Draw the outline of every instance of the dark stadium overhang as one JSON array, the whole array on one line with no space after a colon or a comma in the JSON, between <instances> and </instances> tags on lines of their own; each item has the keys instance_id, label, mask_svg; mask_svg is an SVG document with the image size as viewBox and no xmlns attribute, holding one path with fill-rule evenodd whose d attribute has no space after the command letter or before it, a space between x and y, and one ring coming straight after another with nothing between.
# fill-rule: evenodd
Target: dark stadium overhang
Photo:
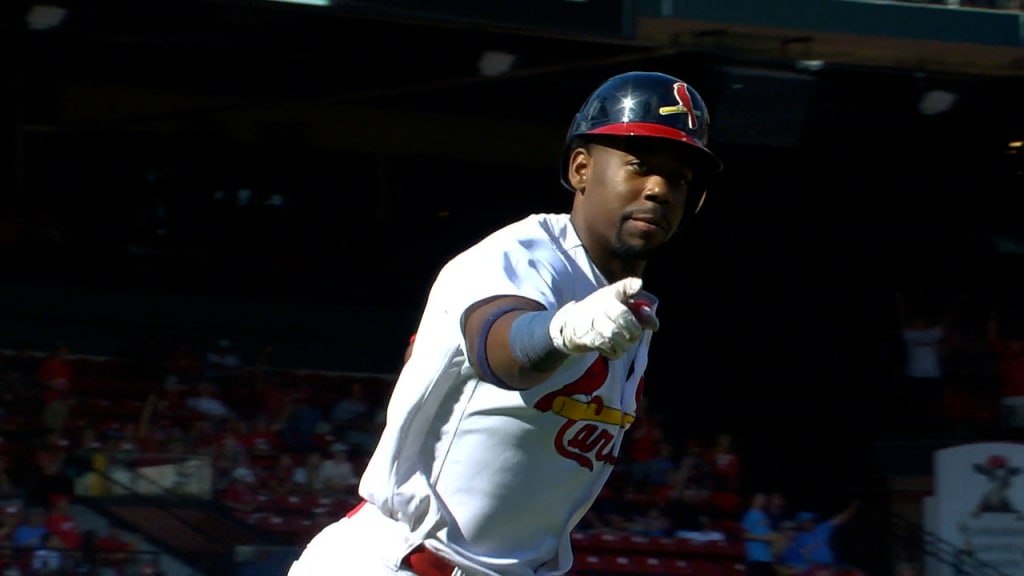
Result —
<instances>
[{"instance_id":1,"label":"dark stadium overhang","mask_svg":"<svg viewBox=\"0 0 1024 576\"><path fill-rule=\"evenodd\" d=\"M881 37L746 25L717 23L694 20L639 17L635 21L637 39L652 46L673 47L682 50L697 51L733 59L793 66L807 63L865 69L882 69L922 74L952 75L964 77L1024 77L1024 47L986 45L966 42L952 42L894 37Z\"/></svg>"},{"instance_id":2,"label":"dark stadium overhang","mask_svg":"<svg viewBox=\"0 0 1024 576\"><path fill-rule=\"evenodd\" d=\"M500 28L473 22L405 18L358 10L324 10L272 2L100 0L72 9L50 29L34 30L25 25L12 37L23 57L14 64L14 85L20 101L15 123L25 130L134 131L151 133L216 132L219 137L245 140L260 136L260 131L301 134L317 145L387 150L399 145L411 151L451 148L449 154L472 157L484 154L477 141L481 125L489 126L497 137L486 154L500 153L527 163L547 152L522 146L541 130L557 142L587 83L623 67L640 66L675 50L648 47L606 37L569 36L522 28ZM508 70L486 71L484 59L489 52L511 61ZM524 99L523 94L537 94L537 99Z\"/></svg>"},{"instance_id":3,"label":"dark stadium overhang","mask_svg":"<svg viewBox=\"0 0 1024 576\"><path fill-rule=\"evenodd\" d=\"M14 38L21 57L14 67L24 89L36 92L90 84L172 95L187 109L217 108L242 103L297 101L338 104L368 103L387 96L498 82L505 79L563 74L611 63L639 60L662 50L614 40L558 36L527 30L498 30L475 23L410 20L364 13L321 11L270 2L136 2L120 0L102 0L71 9L62 23L48 30L20 29ZM481 57L490 51L515 57L505 75L487 76L481 72ZM98 104L89 111L114 118L145 113L135 109L142 100L126 107ZM47 101L27 101L26 112L41 111ZM74 117L76 102L65 110ZM75 90L65 96L74 100ZM159 106L153 113L166 112Z\"/></svg>"},{"instance_id":4,"label":"dark stadium overhang","mask_svg":"<svg viewBox=\"0 0 1024 576\"><path fill-rule=\"evenodd\" d=\"M999 47L933 46L922 41L850 37L786 29L638 15L632 39L593 31L576 35L472 20L416 17L366 8L367 3L337 2L329 9L253 0L210 0L174 1L100 0L72 8L52 29L34 30L25 25L14 33L14 89L19 100L14 121L23 130L135 131L155 134L194 133L235 140L287 137L321 147L355 148L372 152L397 150L475 158L499 155L515 163L547 163L585 91L607 76L626 69L651 68L677 74L701 89L717 110L731 109L716 101L724 82L733 83L736 69L760 79L760 70L808 76L793 63L823 61L862 72L891 69L897 56L913 63L915 50L949 50L950 67L958 69L957 58L976 59L973 50L984 49L993 66L1012 64L1012 54ZM905 82L911 71L897 68L891 91L885 74L870 76L881 90L913 101L928 82ZM481 57L490 51L504 56L509 69L488 75L481 70ZM751 96L732 101L731 108L785 96L785 91L748 92ZM793 106L807 106L809 96L801 96ZM716 130L726 127L719 115Z\"/></svg>"}]
</instances>

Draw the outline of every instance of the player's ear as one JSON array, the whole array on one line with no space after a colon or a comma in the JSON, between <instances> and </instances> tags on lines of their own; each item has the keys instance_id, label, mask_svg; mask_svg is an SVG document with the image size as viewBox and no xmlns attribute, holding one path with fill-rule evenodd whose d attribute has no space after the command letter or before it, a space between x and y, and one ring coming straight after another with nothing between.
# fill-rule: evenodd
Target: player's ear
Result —
<instances>
[{"instance_id":1,"label":"player's ear","mask_svg":"<svg viewBox=\"0 0 1024 576\"><path fill-rule=\"evenodd\" d=\"M568 181L573 188L578 191L583 191L585 187L593 161L592 157L587 149L583 146L579 146L571 152L568 164Z\"/></svg>"}]
</instances>

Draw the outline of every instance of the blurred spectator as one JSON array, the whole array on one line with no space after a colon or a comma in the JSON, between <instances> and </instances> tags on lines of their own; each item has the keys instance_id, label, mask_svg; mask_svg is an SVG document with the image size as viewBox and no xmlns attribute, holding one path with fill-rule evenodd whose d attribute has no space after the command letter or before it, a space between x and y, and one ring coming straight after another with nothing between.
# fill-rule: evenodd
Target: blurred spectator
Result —
<instances>
[{"instance_id":1,"label":"blurred spectator","mask_svg":"<svg viewBox=\"0 0 1024 576\"><path fill-rule=\"evenodd\" d=\"M353 495L360 481L349 458L349 448L346 444L336 442L329 447L330 458L324 460L321 466L320 476L324 489L332 493L347 495Z\"/></svg>"},{"instance_id":2,"label":"blurred spectator","mask_svg":"<svg viewBox=\"0 0 1024 576\"><path fill-rule=\"evenodd\" d=\"M1001 326L998 318L994 315L990 322L989 337L990 344L996 356L997 374L999 389L999 401L1001 412L1000 420L1005 430L1017 433L1024 431L1024 337L1005 326Z\"/></svg>"},{"instance_id":3,"label":"blurred spectator","mask_svg":"<svg viewBox=\"0 0 1024 576\"><path fill-rule=\"evenodd\" d=\"M214 383L204 380L199 383L197 387L197 393L186 398L185 404L188 408L205 417L216 420L232 418L236 417L232 410L218 395L218 388Z\"/></svg>"},{"instance_id":4,"label":"blurred spectator","mask_svg":"<svg viewBox=\"0 0 1024 576\"><path fill-rule=\"evenodd\" d=\"M203 419L191 422L188 433L184 435L183 440L184 444L182 448L185 453L202 455L211 458L211 462L216 457L217 451L217 443L218 437L216 427L212 421Z\"/></svg>"},{"instance_id":5,"label":"blurred spectator","mask_svg":"<svg viewBox=\"0 0 1024 576\"><path fill-rule=\"evenodd\" d=\"M781 525L787 518L787 505L785 497L781 492L773 492L768 495L766 508L766 512L768 516L773 530L779 530Z\"/></svg>"},{"instance_id":6,"label":"blurred spectator","mask_svg":"<svg viewBox=\"0 0 1024 576\"><path fill-rule=\"evenodd\" d=\"M335 431L336 436L342 434L347 426L352 426L358 420L371 414L371 404L367 396L365 385L360 380L351 383L346 394L333 405L329 414L329 421Z\"/></svg>"},{"instance_id":7,"label":"blurred spectator","mask_svg":"<svg viewBox=\"0 0 1024 576\"><path fill-rule=\"evenodd\" d=\"M254 512L260 504L258 485L258 477L255 471L249 467L238 467L230 476L230 482L223 494L223 501L226 506L238 512Z\"/></svg>"},{"instance_id":8,"label":"blurred spectator","mask_svg":"<svg viewBox=\"0 0 1024 576\"><path fill-rule=\"evenodd\" d=\"M293 494L297 492L293 479L295 472L296 463L291 453L285 452L280 452L274 464L268 472L264 482L267 489L271 494L280 495Z\"/></svg>"},{"instance_id":9,"label":"blurred spectator","mask_svg":"<svg viewBox=\"0 0 1024 576\"><path fill-rule=\"evenodd\" d=\"M716 442L707 455L707 460L713 480L712 492L734 492L739 488L740 465L739 456L735 448L733 435L726 433L720 433L716 438Z\"/></svg>"},{"instance_id":10,"label":"blurred spectator","mask_svg":"<svg viewBox=\"0 0 1024 576\"><path fill-rule=\"evenodd\" d=\"M36 548L44 545L46 541L46 536L48 532L46 525L46 512L44 508L34 506L29 508L27 512L13 530L11 537L11 542L14 546L24 548Z\"/></svg>"},{"instance_id":11,"label":"blurred spectator","mask_svg":"<svg viewBox=\"0 0 1024 576\"><path fill-rule=\"evenodd\" d=\"M134 559L133 552L137 549L134 544L122 530L115 526L109 526L104 534L99 537L96 542L97 554L97 562L99 566L112 572L116 576L126 575L127 569Z\"/></svg>"},{"instance_id":12,"label":"blurred spectator","mask_svg":"<svg viewBox=\"0 0 1024 576\"><path fill-rule=\"evenodd\" d=\"M96 428L90 424L80 430L75 446L69 457L69 466L75 470L71 473L77 478L84 478L84 485L85 493L90 496L105 496L110 494L111 489L108 477L109 472L110 456L104 444L98 437Z\"/></svg>"},{"instance_id":13,"label":"blurred spectator","mask_svg":"<svg viewBox=\"0 0 1024 576\"><path fill-rule=\"evenodd\" d=\"M31 571L32 576L58 575L63 573L65 566L65 547L58 535L50 533L46 538L45 547L37 549L32 552L30 564Z\"/></svg>"},{"instance_id":14,"label":"blurred spectator","mask_svg":"<svg viewBox=\"0 0 1024 576\"><path fill-rule=\"evenodd\" d=\"M369 454L377 443L379 436L379 432L376 421L375 407L368 394L365 383L357 380L351 384L347 394L334 404L330 413L330 424L334 435L348 445L356 455L361 456Z\"/></svg>"},{"instance_id":15,"label":"blurred spectator","mask_svg":"<svg viewBox=\"0 0 1024 576\"><path fill-rule=\"evenodd\" d=\"M138 429L137 425L131 422L124 422L110 428L107 433L108 437L111 441L107 448L123 456L131 456L139 453L145 451L138 434Z\"/></svg>"},{"instance_id":16,"label":"blurred spectator","mask_svg":"<svg viewBox=\"0 0 1024 576\"><path fill-rule=\"evenodd\" d=\"M370 454L378 442L382 428L378 424L375 413L360 416L340 433L337 437L350 447L350 453L356 458L365 458Z\"/></svg>"},{"instance_id":17,"label":"blurred spectator","mask_svg":"<svg viewBox=\"0 0 1024 576\"><path fill-rule=\"evenodd\" d=\"M244 445L249 454L251 460L262 465L267 465L272 463L278 451L278 441L277 432L272 428L269 420L264 415L257 415L251 422L243 439Z\"/></svg>"},{"instance_id":18,"label":"blurred spectator","mask_svg":"<svg viewBox=\"0 0 1024 576\"><path fill-rule=\"evenodd\" d=\"M42 446L36 450L34 464L29 481L29 496L34 504L46 507L51 505L54 497L58 496L69 497L74 493L74 481L65 466L67 455L66 448L59 444Z\"/></svg>"},{"instance_id":19,"label":"blurred spectator","mask_svg":"<svg viewBox=\"0 0 1024 576\"><path fill-rule=\"evenodd\" d=\"M302 463L293 467L292 482L295 490L301 493L309 494L320 493L324 488L321 465L323 461L323 457L320 452L315 449L306 453Z\"/></svg>"},{"instance_id":20,"label":"blurred spectator","mask_svg":"<svg viewBox=\"0 0 1024 576\"><path fill-rule=\"evenodd\" d=\"M687 452L680 460L677 468L673 471L669 480L672 488L666 505L666 509L676 529L693 532L701 529L700 518L705 512L711 493L712 478L709 465L705 457L704 443L699 439L692 439L687 442Z\"/></svg>"},{"instance_id":21,"label":"blurred spectator","mask_svg":"<svg viewBox=\"0 0 1024 576\"><path fill-rule=\"evenodd\" d=\"M206 354L204 374L204 378L219 384L228 383L239 374L243 366L243 362L234 349L231 341L227 339L221 339L216 342L215 347Z\"/></svg>"},{"instance_id":22,"label":"blurred spectator","mask_svg":"<svg viewBox=\"0 0 1024 576\"><path fill-rule=\"evenodd\" d=\"M670 519L664 513L660 506L653 505L642 507L634 516L630 524L630 533L639 536L649 538L658 538L671 536L673 531Z\"/></svg>"},{"instance_id":23,"label":"blurred spectator","mask_svg":"<svg viewBox=\"0 0 1024 576\"><path fill-rule=\"evenodd\" d=\"M590 534L598 534L603 533L607 529L607 525L597 508L593 506L587 510L575 529L576 533L585 535Z\"/></svg>"},{"instance_id":24,"label":"blurred spectator","mask_svg":"<svg viewBox=\"0 0 1024 576\"><path fill-rule=\"evenodd\" d=\"M820 521L817 515L811 512L802 512L796 515L795 520L798 526L796 533L783 555L793 563L802 558L807 567L824 568L829 568L837 566L836 557L833 550L832 540L835 530L850 519L859 507L859 501L854 501L844 510L826 521Z\"/></svg>"},{"instance_id":25,"label":"blurred spectator","mask_svg":"<svg viewBox=\"0 0 1024 576\"><path fill-rule=\"evenodd\" d=\"M676 463L674 457L674 447L668 440L663 440L658 443L656 456L648 463L646 483L653 496L660 501L667 500L674 488L673 483Z\"/></svg>"},{"instance_id":26,"label":"blurred spectator","mask_svg":"<svg viewBox=\"0 0 1024 576\"><path fill-rule=\"evenodd\" d=\"M225 421L223 429L216 437L215 455L213 463L215 470L222 471L226 477L240 467L248 467L251 463L247 445L248 427L246 422L239 418L234 417Z\"/></svg>"},{"instance_id":27,"label":"blurred spectator","mask_svg":"<svg viewBox=\"0 0 1024 576\"><path fill-rule=\"evenodd\" d=\"M43 407L42 419L44 425L49 431L58 436L62 435L72 400L72 377L70 364L68 361L69 347L60 342L54 349L40 364L36 373L36 380L42 389Z\"/></svg>"},{"instance_id":28,"label":"blurred spectator","mask_svg":"<svg viewBox=\"0 0 1024 576\"><path fill-rule=\"evenodd\" d=\"M257 407L255 417L265 419L272 429L279 430L287 421L293 400L302 393L302 390L294 390L287 385L282 374L277 372L269 371L262 378L258 379L255 395L257 396Z\"/></svg>"},{"instance_id":29,"label":"blurred spectator","mask_svg":"<svg viewBox=\"0 0 1024 576\"><path fill-rule=\"evenodd\" d=\"M712 469L706 457L704 442L698 438L687 440L686 451L680 459L676 468L669 478L677 494L685 491L694 492L700 492L705 496L710 492L713 482Z\"/></svg>"},{"instance_id":30,"label":"blurred spectator","mask_svg":"<svg viewBox=\"0 0 1024 576\"><path fill-rule=\"evenodd\" d=\"M280 431L280 437L286 449L293 452L304 453L313 450L316 445L316 437L319 432L324 421L321 412L312 404L310 392L304 388L291 397L287 407L286 417Z\"/></svg>"},{"instance_id":31,"label":"blurred spectator","mask_svg":"<svg viewBox=\"0 0 1024 576\"><path fill-rule=\"evenodd\" d=\"M165 363L165 370L167 377L164 384L175 386L187 386L197 383L203 375L203 363L193 352L190 346L186 344L182 344L168 357Z\"/></svg>"},{"instance_id":32,"label":"blurred spectator","mask_svg":"<svg viewBox=\"0 0 1024 576\"><path fill-rule=\"evenodd\" d=\"M933 433L941 429L943 424L941 400L945 394L948 383L946 377L946 362L948 327L952 312L940 310L920 297L917 301L911 301L899 294L896 301L899 311L901 336L905 347L904 378L905 397L901 403L902 413L911 431ZM911 415L921 415L918 419L910 420Z\"/></svg>"},{"instance_id":33,"label":"blurred spectator","mask_svg":"<svg viewBox=\"0 0 1024 576\"><path fill-rule=\"evenodd\" d=\"M162 425L174 421L179 421L187 415L188 411L186 407L184 395L188 387L179 383L176 379L172 378L161 386L151 390L144 401L139 420L139 428L146 433L150 433Z\"/></svg>"},{"instance_id":34,"label":"blurred spectator","mask_svg":"<svg viewBox=\"0 0 1024 576\"><path fill-rule=\"evenodd\" d=\"M777 571L783 574L794 576L805 573L810 566L797 542L802 533L800 525L794 520L784 520L779 527L780 537L777 541L777 545L774 551L777 561Z\"/></svg>"},{"instance_id":35,"label":"blurred spectator","mask_svg":"<svg viewBox=\"0 0 1024 576\"><path fill-rule=\"evenodd\" d=\"M652 475L651 470L653 463L659 454L658 448L663 439L663 433L655 413L648 409L647 400L641 397L637 402L636 413L636 418L626 437L626 458L630 473L630 483L637 488L649 485Z\"/></svg>"},{"instance_id":36,"label":"blurred spectator","mask_svg":"<svg viewBox=\"0 0 1024 576\"><path fill-rule=\"evenodd\" d=\"M70 550L76 550L80 547L82 538L79 524L71 513L71 497L57 494L52 497L50 507L46 516L45 525L49 533L58 537L61 547Z\"/></svg>"},{"instance_id":37,"label":"blurred spectator","mask_svg":"<svg viewBox=\"0 0 1024 576\"><path fill-rule=\"evenodd\" d=\"M747 570L748 576L775 576L774 559L772 546L777 536L772 530L770 520L765 510L767 502L767 495L763 492L756 492L750 498L749 507L743 515L741 521Z\"/></svg>"},{"instance_id":38,"label":"blurred spectator","mask_svg":"<svg viewBox=\"0 0 1024 576\"><path fill-rule=\"evenodd\" d=\"M698 529L694 530L677 530L674 536L697 542L723 542L727 540L726 534L722 531L715 528L710 518L706 515L700 515L698 518Z\"/></svg>"}]
</instances>

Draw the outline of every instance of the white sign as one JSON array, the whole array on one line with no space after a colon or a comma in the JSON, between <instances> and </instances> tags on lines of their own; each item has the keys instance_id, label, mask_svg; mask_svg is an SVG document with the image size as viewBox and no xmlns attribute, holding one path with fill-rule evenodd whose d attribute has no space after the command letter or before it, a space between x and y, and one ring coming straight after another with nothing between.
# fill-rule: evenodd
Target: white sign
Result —
<instances>
[{"instance_id":1,"label":"white sign","mask_svg":"<svg viewBox=\"0 0 1024 576\"><path fill-rule=\"evenodd\" d=\"M932 508L927 516L926 529L1009 576L1024 576L1024 462L1024 444L1012 443L976 443L956 446L935 451L933 460L935 481ZM928 576L954 576L953 568L943 566L939 572Z\"/></svg>"}]
</instances>

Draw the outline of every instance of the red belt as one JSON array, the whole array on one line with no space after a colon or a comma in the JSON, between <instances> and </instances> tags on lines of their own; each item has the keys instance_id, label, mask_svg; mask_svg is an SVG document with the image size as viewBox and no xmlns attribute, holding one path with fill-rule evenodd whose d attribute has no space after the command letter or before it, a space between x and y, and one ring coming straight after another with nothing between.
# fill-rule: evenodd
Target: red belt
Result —
<instances>
[{"instance_id":1,"label":"red belt","mask_svg":"<svg viewBox=\"0 0 1024 576\"><path fill-rule=\"evenodd\" d=\"M414 549L404 558L403 563L406 567L410 569L418 576L451 576L455 568L451 562L428 549L421 544Z\"/></svg>"},{"instance_id":2,"label":"red belt","mask_svg":"<svg viewBox=\"0 0 1024 576\"><path fill-rule=\"evenodd\" d=\"M403 565L412 571L418 576L451 576L456 567L449 561L430 550L421 543L403 558ZM346 514L346 517L354 516L367 502L363 501Z\"/></svg>"}]
</instances>

